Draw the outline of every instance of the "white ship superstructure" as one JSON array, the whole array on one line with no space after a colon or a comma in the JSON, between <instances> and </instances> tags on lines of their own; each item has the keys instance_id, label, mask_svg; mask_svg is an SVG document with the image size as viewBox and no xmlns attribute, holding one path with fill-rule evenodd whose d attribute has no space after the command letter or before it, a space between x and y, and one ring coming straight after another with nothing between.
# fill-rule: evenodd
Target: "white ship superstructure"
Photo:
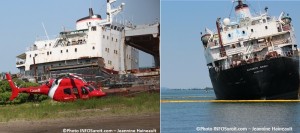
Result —
<instances>
[{"instance_id":1,"label":"white ship superstructure","mask_svg":"<svg viewBox=\"0 0 300 133\"><path fill-rule=\"evenodd\" d=\"M269 16L266 8L264 13L262 13L256 16L252 16L252 15L247 4L243 4L241 0L238 0L238 4L235 8L235 11L237 18L235 19L224 18L222 23L219 17L216 22L217 28L217 32L215 33L208 29L206 29L206 34L201 37L202 41L205 48L205 55L208 67L214 67L217 69L227 69L247 63L264 60L264 59L277 56L290 56L297 53L297 43L295 37L294 30L291 23L291 19L288 14L282 12L278 18Z\"/></svg>"},{"instance_id":2,"label":"white ship superstructure","mask_svg":"<svg viewBox=\"0 0 300 133\"><path fill-rule=\"evenodd\" d=\"M209 72L209 74L217 99L228 100L270 99L298 99L299 81L299 59L296 39L290 16L282 12L278 18L269 16L266 7L264 13L255 16L251 14L248 5L243 3L242 0L237 0L237 4L235 7L236 19L225 18L222 23L219 17L216 22L217 33L213 33L210 29L206 29L207 34L204 34L201 38L205 51L205 55Z\"/></svg>"},{"instance_id":3,"label":"white ship superstructure","mask_svg":"<svg viewBox=\"0 0 300 133\"><path fill-rule=\"evenodd\" d=\"M127 70L138 68L138 50L130 46L124 44L125 35L124 34L124 25L113 22L113 16L117 14L123 10L125 4L123 3L118 7L112 10L112 4L117 0L107 0L107 19L102 19L100 15L95 15L90 7L89 12L89 16L80 19L76 21L76 30L72 31L66 31L60 32L59 36L54 39L39 40L34 42L34 43L26 52L19 55L18 58L16 67L19 69L21 74L26 75L35 75L42 77L50 71L48 70L72 68L77 68L89 66L102 66L107 69L121 72Z\"/></svg>"}]
</instances>

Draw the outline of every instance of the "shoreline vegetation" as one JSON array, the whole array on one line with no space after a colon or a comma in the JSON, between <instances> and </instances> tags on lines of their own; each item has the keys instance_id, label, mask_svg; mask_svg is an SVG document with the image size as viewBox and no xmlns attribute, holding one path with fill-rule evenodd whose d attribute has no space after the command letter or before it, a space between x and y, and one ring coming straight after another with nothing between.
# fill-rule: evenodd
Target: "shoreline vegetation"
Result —
<instances>
[{"instance_id":1,"label":"shoreline vegetation","mask_svg":"<svg viewBox=\"0 0 300 133\"><path fill-rule=\"evenodd\" d=\"M114 116L135 115L156 113L160 111L160 93L147 93L143 93L137 94L131 97L119 96L118 95L112 96L107 96L102 98L98 98L86 100L79 100L72 102L57 102L50 99L45 100L40 102L28 102L20 104L12 104L0 105L0 122L20 121L31 121L49 119L74 118L82 117L105 116Z\"/></svg>"}]
</instances>

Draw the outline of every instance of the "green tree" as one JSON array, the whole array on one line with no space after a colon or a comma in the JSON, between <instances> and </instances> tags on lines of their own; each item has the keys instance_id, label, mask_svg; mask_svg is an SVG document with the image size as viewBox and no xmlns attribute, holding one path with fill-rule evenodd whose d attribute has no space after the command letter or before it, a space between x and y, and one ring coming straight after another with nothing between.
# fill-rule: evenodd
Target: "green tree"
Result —
<instances>
[{"instance_id":1,"label":"green tree","mask_svg":"<svg viewBox=\"0 0 300 133\"><path fill-rule=\"evenodd\" d=\"M5 104L10 103L17 104L24 103L28 101L28 98L29 94L20 93L17 98L10 102L9 99L11 95L11 89L7 80L3 80L1 81L0 82L0 104ZM23 88L30 87L34 87L39 86L39 83L25 82L19 79L13 79L13 81L17 87L25 87ZM48 97L44 95L39 95L35 94L34 97L35 100L33 101L42 101L47 99Z\"/></svg>"}]
</instances>

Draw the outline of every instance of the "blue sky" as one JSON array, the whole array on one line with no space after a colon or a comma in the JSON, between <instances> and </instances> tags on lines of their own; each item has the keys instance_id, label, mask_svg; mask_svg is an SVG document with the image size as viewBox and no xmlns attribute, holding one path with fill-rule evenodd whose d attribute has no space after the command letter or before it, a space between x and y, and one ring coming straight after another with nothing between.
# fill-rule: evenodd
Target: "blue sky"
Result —
<instances>
[{"instance_id":1,"label":"blue sky","mask_svg":"<svg viewBox=\"0 0 300 133\"><path fill-rule=\"evenodd\" d=\"M0 45L1 51L0 62L0 72L6 72L8 71L15 72L19 71L15 68L16 56L26 51L26 48L33 44L37 36L45 36L45 33L41 23L44 23L49 36L58 35L60 31L62 31L64 27L69 30L75 30L75 23L77 19L87 16L89 7L93 8L95 14L100 14L102 18L106 18L106 0L34 0L28 0L24 1L16 0L7 0L1 1L0 10L1 19L0 24L1 28L0 33L1 38ZM118 0L114 7L116 7L122 2L126 3L124 12L116 18L123 19L132 20L134 24L154 23L160 15L159 0ZM146 66L153 65L153 59L150 55L141 54L140 66Z\"/></svg>"},{"instance_id":2,"label":"blue sky","mask_svg":"<svg viewBox=\"0 0 300 133\"><path fill-rule=\"evenodd\" d=\"M204 32L205 27L215 31L216 29L215 22L218 17L224 18L229 16L232 6L231 0L215 1L208 1L192 0L188 1L178 0L162 0L161 3L161 87L178 88L187 88L198 87L202 88L207 86L212 87L211 83L206 65L202 44L200 38L201 37L200 32ZM300 17L299 10L300 1L251 1L247 0L247 4L250 4L251 12L255 12L264 11L264 7L268 6L269 15L278 17L282 11L288 13L292 18L296 34L299 42L300 32ZM234 17L234 12L232 12L230 17Z\"/></svg>"}]
</instances>

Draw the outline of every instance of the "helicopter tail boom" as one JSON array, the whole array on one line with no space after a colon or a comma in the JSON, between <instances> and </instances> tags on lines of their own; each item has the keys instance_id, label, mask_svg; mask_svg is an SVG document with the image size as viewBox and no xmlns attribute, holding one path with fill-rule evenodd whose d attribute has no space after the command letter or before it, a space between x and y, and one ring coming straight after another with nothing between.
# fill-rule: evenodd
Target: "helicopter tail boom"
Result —
<instances>
[{"instance_id":1,"label":"helicopter tail boom","mask_svg":"<svg viewBox=\"0 0 300 133\"><path fill-rule=\"evenodd\" d=\"M11 100L11 101L15 99L18 95L19 93L19 89L15 86L14 82L13 82L10 74L6 73L6 75L7 81L8 81L10 86L12 90L12 94L9 100Z\"/></svg>"}]
</instances>

